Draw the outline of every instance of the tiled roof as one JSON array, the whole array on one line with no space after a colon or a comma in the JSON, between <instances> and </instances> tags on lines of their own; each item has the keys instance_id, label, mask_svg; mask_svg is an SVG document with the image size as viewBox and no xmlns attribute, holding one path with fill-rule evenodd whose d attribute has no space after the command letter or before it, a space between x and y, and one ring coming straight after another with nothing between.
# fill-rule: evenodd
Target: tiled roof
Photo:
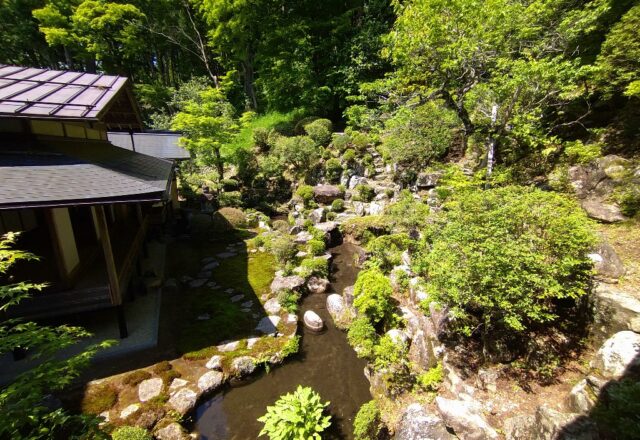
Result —
<instances>
[{"instance_id":1,"label":"tiled roof","mask_svg":"<svg viewBox=\"0 0 640 440\"><path fill-rule=\"evenodd\" d=\"M108 132L108 138L110 142L119 147L156 157L166 159L190 159L190 153L178 144L182 134L169 132L147 133L133 133L133 146L130 133L116 132Z\"/></svg>"},{"instance_id":2,"label":"tiled roof","mask_svg":"<svg viewBox=\"0 0 640 440\"><path fill-rule=\"evenodd\" d=\"M97 120L110 102L128 80L124 77L66 71L62 71L5 65L0 64L0 115L24 116L50 118Z\"/></svg>"},{"instance_id":3,"label":"tiled roof","mask_svg":"<svg viewBox=\"0 0 640 440\"><path fill-rule=\"evenodd\" d=\"M16 143L14 149L9 145L0 146L0 210L21 207L50 206L141 201L159 201L167 198L167 189L172 173L172 162L115 147L104 141L76 141L47 141L46 145Z\"/></svg>"}]
</instances>

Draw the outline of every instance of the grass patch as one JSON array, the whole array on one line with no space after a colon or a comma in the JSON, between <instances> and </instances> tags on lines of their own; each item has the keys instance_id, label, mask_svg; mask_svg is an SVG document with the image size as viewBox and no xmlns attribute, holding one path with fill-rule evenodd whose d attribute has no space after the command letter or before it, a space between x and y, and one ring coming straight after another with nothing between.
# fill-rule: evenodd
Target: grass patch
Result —
<instances>
[{"instance_id":1,"label":"grass patch","mask_svg":"<svg viewBox=\"0 0 640 440\"><path fill-rule=\"evenodd\" d=\"M99 414L112 408L115 404L117 402L118 396L117 390L110 384L100 384L90 388L85 394L82 400L81 406L82 412L90 414Z\"/></svg>"}]
</instances>

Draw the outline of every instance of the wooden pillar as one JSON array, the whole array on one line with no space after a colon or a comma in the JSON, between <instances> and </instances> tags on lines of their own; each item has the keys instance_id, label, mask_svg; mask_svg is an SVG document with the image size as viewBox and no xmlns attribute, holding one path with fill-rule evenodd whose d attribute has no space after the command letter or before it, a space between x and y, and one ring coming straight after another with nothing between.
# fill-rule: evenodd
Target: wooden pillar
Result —
<instances>
[{"instance_id":1,"label":"wooden pillar","mask_svg":"<svg viewBox=\"0 0 640 440\"><path fill-rule=\"evenodd\" d=\"M72 285L72 281L77 271L80 262L72 224L69 213L68 208L52 208L47 211L47 220L51 234L56 261L63 283L68 287Z\"/></svg>"},{"instance_id":2,"label":"wooden pillar","mask_svg":"<svg viewBox=\"0 0 640 440\"><path fill-rule=\"evenodd\" d=\"M178 210L180 207L180 203L178 198L178 194L177 179L176 175L174 174L171 184L170 192L171 198L171 205L173 210Z\"/></svg>"},{"instance_id":3,"label":"wooden pillar","mask_svg":"<svg viewBox=\"0 0 640 440\"><path fill-rule=\"evenodd\" d=\"M102 205L95 208L96 216L96 222L104 254L108 277L110 286L111 302L116 308L117 315L120 331L120 337L125 338L127 334L126 322L122 305L122 294L112 249L104 208Z\"/></svg>"}]
</instances>

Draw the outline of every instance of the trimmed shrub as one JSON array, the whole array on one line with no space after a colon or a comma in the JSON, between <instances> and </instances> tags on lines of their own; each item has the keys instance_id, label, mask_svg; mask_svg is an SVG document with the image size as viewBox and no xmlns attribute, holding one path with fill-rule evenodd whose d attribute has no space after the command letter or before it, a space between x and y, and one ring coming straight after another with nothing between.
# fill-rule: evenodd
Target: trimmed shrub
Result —
<instances>
[{"instance_id":1,"label":"trimmed shrub","mask_svg":"<svg viewBox=\"0 0 640 440\"><path fill-rule=\"evenodd\" d=\"M286 263L290 260L294 258L297 251L297 247L294 241L288 236L279 236L271 240L268 247L271 253L275 256L276 260L280 265L284 265Z\"/></svg>"},{"instance_id":2,"label":"trimmed shrub","mask_svg":"<svg viewBox=\"0 0 640 440\"><path fill-rule=\"evenodd\" d=\"M343 170L343 168L339 160L335 158L330 158L325 164L325 174L327 178L330 182L334 183L339 181Z\"/></svg>"},{"instance_id":3,"label":"trimmed shrub","mask_svg":"<svg viewBox=\"0 0 640 440\"><path fill-rule=\"evenodd\" d=\"M298 439L320 439L323 431L331 425L330 416L323 415L329 402L323 403L319 394L308 387L303 387L299 385L295 392L286 394L278 399L273 406L267 407L267 413L257 420L265 424L258 436L266 435L271 439L291 440Z\"/></svg>"},{"instance_id":4,"label":"trimmed shrub","mask_svg":"<svg viewBox=\"0 0 640 440\"><path fill-rule=\"evenodd\" d=\"M305 207L309 207L310 204L313 200L314 194L313 187L309 185L301 185L295 190L295 195L299 197L304 203Z\"/></svg>"},{"instance_id":5,"label":"trimmed shrub","mask_svg":"<svg viewBox=\"0 0 640 440\"><path fill-rule=\"evenodd\" d=\"M343 212L345 207L345 203L343 199L336 199L332 202L331 206L331 210L334 212Z\"/></svg>"},{"instance_id":6,"label":"trimmed shrub","mask_svg":"<svg viewBox=\"0 0 640 440\"><path fill-rule=\"evenodd\" d=\"M152 440L153 437L144 429L139 427L129 426L123 426L115 429L111 436L112 440Z\"/></svg>"},{"instance_id":7,"label":"trimmed shrub","mask_svg":"<svg viewBox=\"0 0 640 440\"><path fill-rule=\"evenodd\" d=\"M422 228L427 223L430 213L430 209L428 205L419 200L416 200L411 192L407 190L404 190L399 193L398 201L388 206L385 210L385 214L396 228L409 232L418 228Z\"/></svg>"},{"instance_id":8,"label":"trimmed shrub","mask_svg":"<svg viewBox=\"0 0 640 440\"><path fill-rule=\"evenodd\" d=\"M332 211L326 213L326 220L328 221L332 221L336 219L337 217L336 213Z\"/></svg>"},{"instance_id":9,"label":"trimmed shrub","mask_svg":"<svg viewBox=\"0 0 640 440\"><path fill-rule=\"evenodd\" d=\"M253 131L252 136L254 144L262 151L267 151L269 147L269 140L270 130L266 128L262 127L256 127Z\"/></svg>"},{"instance_id":10,"label":"trimmed shrub","mask_svg":"<svg viewBox=\"0 0 640 440\"><path fill-rule=\"evenodd\" d=\"M242 228L246 227L247 221L246 217L243 211L239 209L235 208L228 207L224 207L216 212L223 217L233 228Z\"/></svg>"},{"instance_id":11,"label":"trimmed shrub","mask_svg":"<svg viewBox=\"0 0 640 440\"><path fill-rule=\"evenodd\" d=\"M356 150L361 152L365 151L368 147L373 145L373 141L371 137L366 133L357 131L351 132L351 142L353 146L354 146Z\"/></svg>"},{"instance_id":12,"label":"trimmed shrub","mask_svg":"<svg viewBox=\"0 0 640 440\"><path fill-rule=\"evenodd\" d=\"M304 125L304 130L317 144L325 146L328 145L331 140L332 134L332 124L330 120L326 119L317 119L309 124Z\"/></svg>"},{"instance_id":13,"label":"trimmed shrub","mask_svg":"<svg viewBox=\"0 0 640 440\"><path fill-rule=\"evenodd\" d=\"M378 439L383 426L378 406L376 400L371 400L361 406L354 420L354 440L376 440Z\"/></svg>"},{"instance_id":14,"label":"trimmed shrub","mask_svg":"<svg viewBox=\"0 0 640 440\"><path fill-rule=\"evenodd\" d=\"M417 382L420 387L421 388L426 391L434 392L438 391L439 388L444 376L443 371L442 363L437 363L439 364L430 369L426 372L421 374L417 377Z\"/></svg>"},{"instance_id":15,"label":"trimmed shrub","mask_svg":"<svg viewBox=\"0 0 640 440\"><path fill-rule=\"evenodd\" d=\"M374 368L378 370L384 369L405 363L406 359L406 347L393 341L390 336L384 335L379 339L379 343L374 348Z\"/></svg>"},{"instance_id":16,"label":"trimmed shrub","mask_svg":"<svg viewBox=\"0 0 640 440\"><path fill-rule=\"evenodd\" d=\"M347 336L349 343L354 349L359 357L367 359L373 358L375 346L378 338L375 329L367 317L360 317L351 323L348 330Z\"/></svg>"},{"instance_id":17,"label":"trimmed shrub","mask_svg":"<svg viewBox=\"0 0 640 440\"><path fill-rule=\"evenodd\" d=\"M429 251L423 253L424 259L419 265L428 280L427 289L429 297L450 308L460 333L470 336L478 327L486 345L489 341L489 335L521 333L541 324L551 323L558 318L560 300L565 311L571 303L586 295L590 288L592 263L587 255L596 241L593 231L594 226L576 202L562 195L524 187L505 187L482 191L465 191L454 195L438 225L431 226L427 231Z\"/></svg>"},{"instance_id":18,"label":"trimmed shrub","mask_svg":"<svg viewBox=\"0 0 640 440\"><path fill-rule=\"evenodd\" d=\"M349 135L348 134L344 134L334 133L332 136L332 145L334 149L340 152L344 151L349 145L351 140Z\"/></svg>"},{"instance_id":19,"label":"trimmed shrub","mask_svg":"<svg viewBox=\"0 0 640 440\"><path fill-rule=\"evenodd\" d=\"M301 262L300 266L302 270L300 276L306 278L314 275L319 277L324 278L328 277L329 268L328 261L324 258L306 258Z\"/></svg>"},{"instance_id":20,"label":"trimmed shrub","mask_svg":"<svg viewBox=\"0 0 640 440\"><path fill-rule=\"evenodd\" d=\"M371 186L364 184L360 184L355 187L357 194L358 199L365 202L370 202L374 199L375 195L375 191Z\"/></svg>"},{"instance_id":21,"label":"trimmed shrub","mask_svg":"<svg viewBox=\"0 0 640 440\"><path fill-rule=\"evenodd\" d=\"M221 192L218 197L219 205L222 207L243 207L242 194L238 191L231 191L229 192Z\"/></svg>"},{"instance_id":22,"label":"trimmed shrub","mask_svg":"<svg viewBox=\"0 0 640 440\"><path fill-rule=\"evenodd\" d=\"M373 239L368 242L366 247L372 258L371 259L385 271L389 271L395 266L400 265L402 261L401 258L402 253L410 247L415 242L406 234L393 234L391 235L384 235Z\"/></svg>"},{"instance_id":23,"label":"trimmed shrub","mask_svg":"<svg viewBox=\"0 0 640 440\"><path fill-rule=\"evenodd\" d=\"M352 164L355 160L356 156L356 154L355 150L351 149L347 149L344 153L342 157L342 160L347 166Z\"/></svg>"},{"instance_id":24,"label":"trimmed shrub","mask_svg":"<svg viewBox=\"0 0 640 440\"><path fill-rule=\"evenodd\" d=\"M391 228L388 219L383 216L366 216L349 219L341 225L341 229L344 235L349 235L354 239L362 243L366 243L370 239L374 237L389 233Z\"/></svg>"},{"instance_id":25,"label":"trimmed shrub","mask_svg":"<svg viewBox=\"0 0 640 440\"><path fill-rule=\"evenodd\" d=\"M323 240L319 240L314 238L307 243L308 249L311 255L317 256L322 254L325 252L326 248L325 242Z\"/></svg>"},{"instance_id":26,"label":"trimmed shrub","mask_svg":"<svg viewBox=\"0 0 640 440\"><path fill-rule=\"evenodd\" d=\"M239 183L236 179L232 179L228 178L230 179L222 179L220 182L225 192L232 192L238 189L239 185Z\"/></svg>"},{"instance_id":27,"label":"trimmed shrub","mask_svg":"<svg viewBox=\"0 0 640 440\"><path fill-rule=\"evenodd\" d=\"M288 233L290 229L290 226L288 222L284 220L274 220L272 224L272 228L275 230L285 234L289 234Z\"/></svg>"},{"instance_id":28,"label":"trimmed shrub","mask_svg":"<svg viewBox=\"0 0 640 440\"><path fill-rule=\"evenodd\" d=\"M371 322L375 325L391 313L392 307L390 300L393 290L389 279L377 268L360 271L354 287L354 305L358 311L368 317Z\"/></svg>"}]
</instances>

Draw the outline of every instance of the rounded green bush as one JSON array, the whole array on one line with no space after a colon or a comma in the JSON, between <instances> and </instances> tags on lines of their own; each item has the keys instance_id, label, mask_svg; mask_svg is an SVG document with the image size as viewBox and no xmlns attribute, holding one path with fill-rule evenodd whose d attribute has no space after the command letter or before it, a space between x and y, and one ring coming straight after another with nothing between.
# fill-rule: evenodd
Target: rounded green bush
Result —
<instances>
[{"instance_id":1,"label":"rounded green bush","mask_svg":"<svg viewBox=\"0 0 640 440\"><path fill-rule=\"evenodd\" d=\"M330 120L326 119L317 119L309 124L304 125L304 130L317 144L325 146L328 145L331 140L332 134L332 124Z\"/></svg>"},{"instance_id":2,"label":"rounded green bush","mask_svg":"<svg viewBox=\"0 0 640 440\"><path fill-rule=\"evenodd\" d=\"M219 231L224 231L246 227L247 221L246 217L243 211L239 209L230 207L224 207L217 211L212 217L214 230Z\"/></svg>"},{"instance_id":3,"label":"rounded green bush","mask_svg":"<svg viewBox=\"0 0 640 440\"><path fill-rule=\"evenodd\" d=\"M383 319L390 314L392 307L390 300L393 292L390 280L376 267L370 269L361 271L359 274L354 287L354 305L358 311L368 317L373 324L377 324Z\"/></svg>"},{"instance_id":4,"label":"rounded green bush","mask_svg":"<svg viewBox=\"0 0 640 440\"><path fill-rule=\"evenodd\" d=\"M332 211L336 212L340 212L344 211L345 205L345 203L343 199L336 199L332 202L331 209Z\"/></svg>"},{"instance_id":5,"label":"rounded green bush","mask_svg":"<svg viewBox=\"0 0 640 440\"><path fill-rule=\"evenodd\" d=\"M304 201L305 205L307 205L313 200L314 194L313 187L309 185L300 185L297 189L295 193L295 195L299 197Z\"/></svg>"},{"instance_id":6,"label":"rounded green bush","mask_svg":"<svg viewBox=\"0 0 640 440\"><path fill-rule=\"evenodd\" d=\"M310 253L315 256L323 254L325 252L326 248L325 242L323 240L319 240L314 238L314 239L310 240L307 245Z\"/></svg>"},{"instance_id":7,"label":"rounded green bush","mask_svg":"<svg viewBox=\"0 0 640 440\"><path fill-rule=\"evenodd\" d=\"M330 158L325 164L325 174L328 180L334 183L339 181L343 170L343 168L339 160L335 158Z\"/></svg>"},{"instance_id":8,"label":"rounded green bush","mask_svg":"<svg viewBox=\"0 0 640 440\"><path fill-rule=\"evenodd\" d=\"M349 145L351 140L349 135L347 134L334 133L332 136L332 145L334 149L340 152L344 151Z\"/></svg>"},{"instance_id":9,"label":"rounded green bush","mask_svg":"<svg viewBox=\"0 0 640 440\"><path fill-rule=\"evenodd\" d=\"M356 153L355 150L351 149L347 149L344 153L342 157L343 162L348 165L353 163L354 162L356 157Z\"/></svg>"},{"instance_id":10,"label":"rounded green bush","mask_svg":"<svg viewBox=\"0 0 640 440\"><path fill-rule=\"evenodd\" d=\"M382 427L382 423L378 406L376 400L371 400L361 406L354 421L354 440L378 440Z\"/></svg>"},{"instance_id":11,"label":"rounded green bush","mask_svg":"<svg viewBox=\"0 0 640 440\"><path fill-rule=\"evenodd\" d=\"M375 190L371 186L364 184L360 184L355 187L355 189L361 201L367 202L371 202L374 198L376 194L375 195Z\"/></svg>"},{"instance_id":12,"label":"rounded green bush","mask_svg":"<svg viewBox=\"0 0 640 440\"><path fill-rule=\"evenodd\" d=\"M152 440L152 436L144 429L139 427L129 426L123 426L116 429L112 434L112 440Z\"/></svg>"}]
</instances>

